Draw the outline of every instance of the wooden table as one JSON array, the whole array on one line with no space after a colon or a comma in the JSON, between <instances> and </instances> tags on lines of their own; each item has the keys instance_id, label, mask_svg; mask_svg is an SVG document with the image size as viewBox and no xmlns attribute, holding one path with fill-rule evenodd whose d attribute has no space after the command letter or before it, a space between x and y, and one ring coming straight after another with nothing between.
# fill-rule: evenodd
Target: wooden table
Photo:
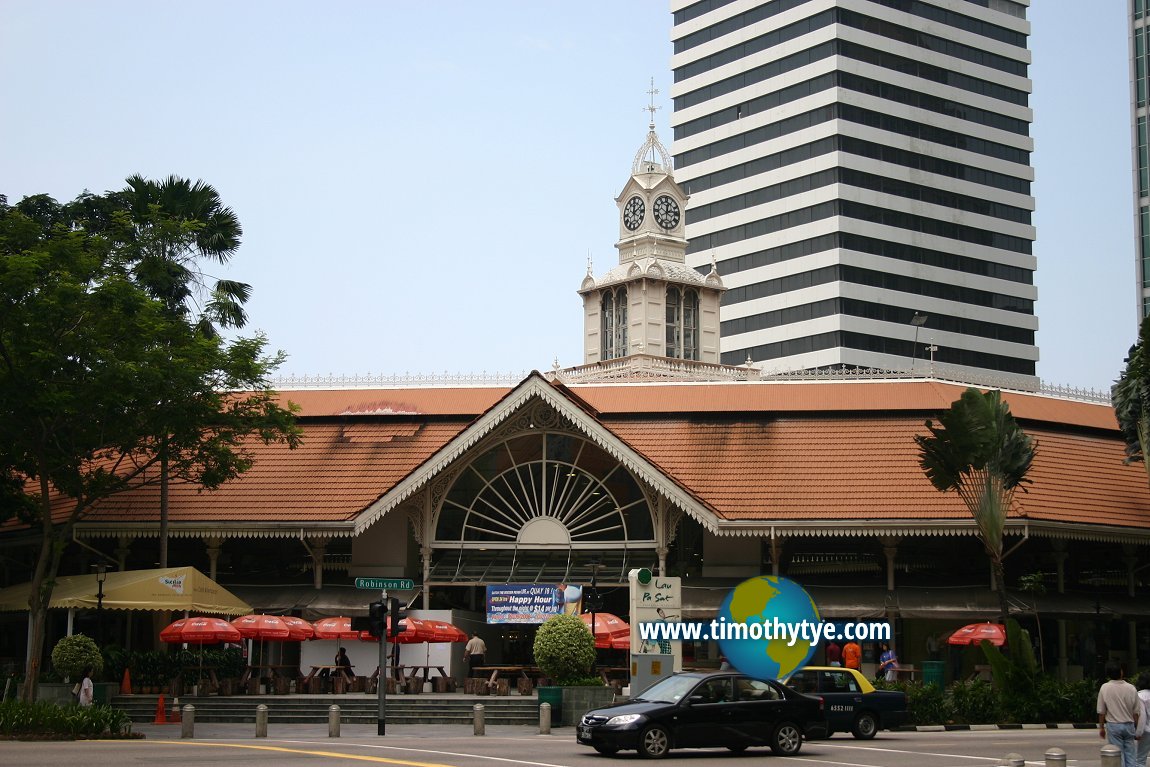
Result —
<instances>
[{"instance_id":1,"label":"wooden table","mask_svg":"<svg viewBox=\"0 0 1150 767\"><path fill-rule=\"evenodd\" d=\"M612 676L617 677L622 677L625 683L628 678L630 670L628 667L597 667L595 670L599 673L605 685L610 686Z\"/></svg>"},{"instance_id":2,"label":"wooden table","mask_svg":"<svg viewBox=\"0 0 1150 767\"><path fill-rule=\"evenodd\" d=\"M476 666L473 670L479 672L490 672L490 677L487 682L489 687L495 685L501 673L506 672L510 674L517 673L523 678L528 680L532 679L528 672L533 671L538 672L538 668L531 666Z\"/></svg>"},{"instance_id":3,"label":"wooden table","mask_svg":"<svg viewBox=\"0 0 1150 767\"><path fill-rule=\"evenodd\" d=\"M299 678L301 675L298 664L252 664L247 666L244 673L241 678L241 685L246 685L249 680L254 677L260 678L264 677L261 671L267 670L270 677L282 676L291 679Z\"/></svg>"},{"instance_id":4,"label":"wooden table","mask_svg":"<svg viewBox=\"0 0 1150 767\"><path fill-rule=\"evenodd\" d=\"M895 670L895 676L896 680L914 680L918 670L915 666L907 665L900 665Z\"/></svg>"},{"instance_id":5,"label":"wooden table","mask_svg":"<svg viewBox=\"0 0 1150 767\"><path fill-rule=\"evenodd\" d=\"M346 675L349 679L355 675L350 671L355 666L345 666L330 664L322 664L320 665L313 665L309 674L304 679L304 683L308 682L314 678L318 672L325 670L330 671L342 669L347 669L348 671Z\"/></svg>"},{"instance_id":6,"label":"wooden table","mask_svg":"<svg viewBox=\"0 0 1150 767\"><path fill-rule=\"evenodd\" d=\"M399 675L399 681L404 682L411 678L417 676L419 671L422 671L422 676L425 683L430 681L430 673L432 669L437 670L440 677L448 677L443 665L400 665L392 668L398 669ZM412 673L406 673L409 669Z\"/></svg>"}]
</instances>

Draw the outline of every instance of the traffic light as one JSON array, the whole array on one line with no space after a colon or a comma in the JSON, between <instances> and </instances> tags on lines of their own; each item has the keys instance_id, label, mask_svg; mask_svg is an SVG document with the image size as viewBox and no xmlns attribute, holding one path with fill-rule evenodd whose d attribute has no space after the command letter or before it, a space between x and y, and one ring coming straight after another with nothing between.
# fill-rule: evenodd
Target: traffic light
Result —
<instances>
[{"instance_id":1,"label":"traffic light","mask_svg":"<svg viewBox=\"0 0 1150 767\"><path fill-rule=\"evenodd\" d=\"M386 630L386 608L385 603L381 600L370 604L368 620L369 622L369 633L374 637L378 638L383 636Z\"/></svg>"},{"instance_id":2,"label":"traffic light","mask_svg":"<svg viewBox=\"0 0 1150 767\"><path fill-rule=\"evenodd\" d=\"M390 625L389 638L393 638L402 633L402 629L399 624L406 616L406 610L400 606L400 600L396 598L390 598Z\"/></svg>"}]
</instances>

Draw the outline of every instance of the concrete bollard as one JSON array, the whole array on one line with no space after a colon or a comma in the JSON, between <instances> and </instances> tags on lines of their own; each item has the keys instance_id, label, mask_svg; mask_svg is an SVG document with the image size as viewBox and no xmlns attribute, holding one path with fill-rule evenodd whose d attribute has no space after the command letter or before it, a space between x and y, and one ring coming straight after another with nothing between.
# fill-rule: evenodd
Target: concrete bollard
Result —
<instances>
[{"instance_id":1,"label":"concrete bollard","mask_svg":"<svg viewBox=\"0 0 1150 767\"><path fill-rule=\"evenodd\" d=\"M188 704L182 708L181 737L187 739L194 738L195 706Z\"/></svg>"},{"instance_id":2,"label":"concrete bollard","mask_svg":"<svg viewBox=\"0 0 1150 767\"><path fill-rule=\"evenodd\" d=\"M475 704L473 708L473 714L474 718L473 725L473 734L477 736L485 735L485 706L482 704Z\"/></svg>"},{"instance_id":3,"label":"concrete bollard","mask_svg":"<svg viewBox=\"0 0 1150 767\"><path fill-rule=\"evenodd\" d=\"M551 730L551 707L550 703L544 702L539 707L539 734L550 734Z\"/></svg>"},{"instance_id":4,"label":"concrete bollard","mask_svg":"<svg viewBox=\"0 0 1150 767\"><path fill-rule=\"evenodd\" d=\"M1067 761L1067 756L1065 751L1056 747L1052 747L1045 752L1045 767L1066 767Z\"/></svg>"},{"instance_id":5,"label":"concrete bollard","mask_svg":"<svg viewBox=\"0 0 1150 767\"><path fill-rule=\"evenodd\" d=\"M266 704L259 704L256 709L255 738L266 738L268 727L268 708Z\"/></svg>"},{"instance_id":6,"label":"concrete bollard","mask_svg":"<svg viewBox=\"0 0 1150 767\"><path fill-rule=\"evenodd\" d=\"M1026 762L1024 757L1017 753L1008 753L1003 759L1002 764L1006 767L1025 767Z\"/></svg>"},{"instance_id":7,"label":"concrete bollard","mask_svg":"<svg viewBox=\"0 0 1150 767\"><path fill-rule=\"evenodd\" d=\"M341 722L340 707L334 704L329 707L329 715L328 719L329 731L329 738L339 738Z\"/></svg>"},{"instance_id":8,"label":"concrete bollard","mask_svg":"<svg viewBox=\"0 0 1150 767\"><path fill-rule=\"evenodd\" d=\"M1112 744L1107 744L1101 747L1100 758L1100 767L1122 767L1122 757L1121 750L1116 746Z\"/></svg>"}]
</instances>

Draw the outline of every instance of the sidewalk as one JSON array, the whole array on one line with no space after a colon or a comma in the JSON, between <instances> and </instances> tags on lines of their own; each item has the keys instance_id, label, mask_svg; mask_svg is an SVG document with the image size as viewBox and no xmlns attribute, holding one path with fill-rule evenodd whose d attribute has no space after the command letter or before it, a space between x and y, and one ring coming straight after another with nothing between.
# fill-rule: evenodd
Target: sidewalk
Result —
<instances>
[{"instance_id":1,"label":"sidewalk","mask_svg":"<svg viewBox=\"0 0 1150 767\"><path fill-rule=\"evenodd\" d=\"M574 727L553 727L550 735L538 735L538 725L486 725L484 736L474 736L472 725L450 724L387 724L385 737L441 739L488 737L548 737L574 740ZM255 739L255 723L232 723L196 722L194 730L194 740L242 740ZM328 724L268 724L268 740L328 740ZM134 723L133 731L145 734L148 740L181 740L182 725L178 723L162 725L147 723ZM378 738L376 725L350 724L341 724L341 739Z\"/></svg>"}]
</instances>

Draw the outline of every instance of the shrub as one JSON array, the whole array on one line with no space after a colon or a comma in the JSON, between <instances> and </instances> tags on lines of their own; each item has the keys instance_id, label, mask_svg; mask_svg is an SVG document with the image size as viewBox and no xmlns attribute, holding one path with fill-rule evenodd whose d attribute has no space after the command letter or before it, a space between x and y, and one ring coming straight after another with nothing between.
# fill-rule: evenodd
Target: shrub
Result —
<instances>
[{"instance_id":1,"label":"shrub","mask_svg":"<svg viewBox=\"0 0 1150 767\"><path fill-rule=\"evenodd\" d=\"M957 682L951 686L951 693L955 718L963 723L972 724L985 724L998 722L1000 718L1000 703L997 692L989 682L977 679L972 681Z\"/></svg>"},{"instance_id":2,"label":"shrub","mask_svg":"<svg viewBox=\"0 0 1150 767\"><path fill-rule=\"evenodd\" d=\"M95 642L90 638L82 634L76 634L60 639L52 650L51 657L54 668L60 673L69 677L79 678L87 668L92 667L94 675L99 675L103 668L103 658Z\"/></svg>"},{"instance_id":3,"label":"shrub","mask_svg":"<svg viewBox=\"0 0 1150 767\"><path fill-rule=\"evenodd\" d=\"M932 685L908 684L905 690L907 697L907 704L911 723L918 725L929 725L946 724L954 719L954 709L952 700L940 686Z\"/></svg>"},{"instance_id":4,"label":"shrub","mask_svg":"<svg viewBox=\"0 0 1150 767\"><path fill-rule=\"evenodd\" d=\"M594 637L579 617L572 615L555 615L548 620L538 629L534 643L534 654L536 663L545 674L553 679L557 685L575 685L589 676L595 661Z\"/></svg>"},{"instance_id":5,"label":"shrub","mask_svg":"<svg viewBox=\"0 0 1150 767\"><path fill-rule=\"evenodd\" d=\"M0 703L0 735L10 737L33 735L64 735L75 737L123 736L131 733L131 720L125 712L103 705L95 705L88 707L60 706L48 701L41 701L29 704L21 701L11 700Z\"/></svg>"}]
</instances>

